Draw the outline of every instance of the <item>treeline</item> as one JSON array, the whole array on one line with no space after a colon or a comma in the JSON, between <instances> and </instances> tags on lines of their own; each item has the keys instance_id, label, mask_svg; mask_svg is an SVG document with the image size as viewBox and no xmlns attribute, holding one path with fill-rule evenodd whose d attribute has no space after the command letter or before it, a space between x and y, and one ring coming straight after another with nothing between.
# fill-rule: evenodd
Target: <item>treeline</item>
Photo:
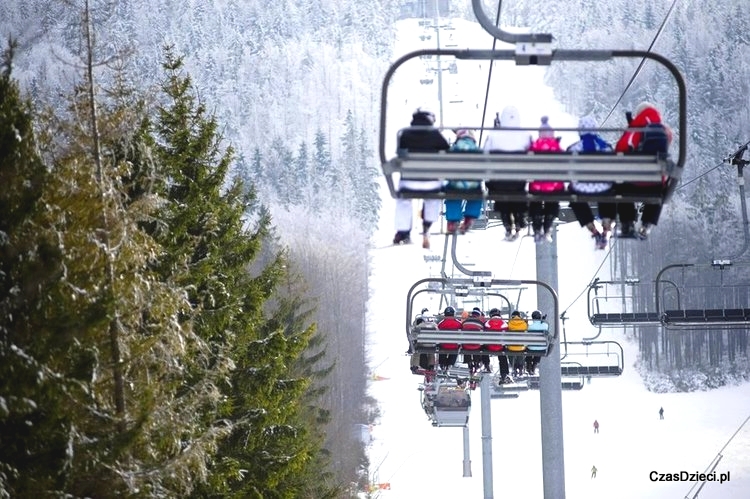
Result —
<instances>
[{"instance_id":1,"label":"treeline","mask_svg":"<svg viewBox=\"0 0 750 499\"><path fill-rule=\"evenodd\" d=\"M381 204L377 180L380 174L372 147L374 137L363 128L357 128L353 112L349 110L346 115L344 133L337 142L339 154L332 152L331 142L321 129L317 131L311 144L304 140L295 149L278 136L269 141L266 148L256 146L249 161L240 163L239 169L248 181L264 186L266 197L285 207L300 206L306 208L312 224L315 216L337 215L333 228L344 219L357 220L366 230L365 237L376 225Z\"/></svg>"},{"instance_id":2,"label":"treeline","mask_svg":"<svg viewBox=\"0 0 750 499\"><path fill-rule=\"evenodd\" d=\"M343 489L330 473L330 455L325 449L326 401L325 378L333 367L320 354L327 344L310 319L313 308L290 267L287 251L279 247L268 211L256 201L252 186L229 174L234 159L232 149L223 146L218 123L198 99L180 57L167 50L157 106L126 85L100 90L93 76L95 64L88 35L84 73L63 114L38 110L23 98L11 74L12 50L5 52L0 80L0 255L0 497L254 497L258 498L337 497Z\"/></svg>"}]
</instances>

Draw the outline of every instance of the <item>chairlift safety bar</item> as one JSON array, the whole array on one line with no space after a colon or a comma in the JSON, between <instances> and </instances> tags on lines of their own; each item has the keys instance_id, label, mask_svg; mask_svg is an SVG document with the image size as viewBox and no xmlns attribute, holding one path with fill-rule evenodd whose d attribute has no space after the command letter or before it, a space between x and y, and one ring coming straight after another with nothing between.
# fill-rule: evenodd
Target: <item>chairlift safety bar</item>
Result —
<instances>
[{"instance_id":1,"label":"chairlift safety bar","mask_svg":"<svg viewBox=\"0 0 750 499\"><path fill-rule=\"evenodd\" d=\"M504 331L476 331L424 329L416 327L411 330L412 348L415 353L487 353L487 350L468 350L462 347L466 344L495 345L518 345L526 347L534 347L547 350L550 344L548 332L535 331L516 332ZM506 355L510 356L517 355L525 356L530 354L526 351L516 352L504 350L497 352L493 351L492 354ZM460 348L454 349L445 348L440 345L450 343L458 344ZM542 350L534 353L545 354Z\"/></svg>"}]
</instances>

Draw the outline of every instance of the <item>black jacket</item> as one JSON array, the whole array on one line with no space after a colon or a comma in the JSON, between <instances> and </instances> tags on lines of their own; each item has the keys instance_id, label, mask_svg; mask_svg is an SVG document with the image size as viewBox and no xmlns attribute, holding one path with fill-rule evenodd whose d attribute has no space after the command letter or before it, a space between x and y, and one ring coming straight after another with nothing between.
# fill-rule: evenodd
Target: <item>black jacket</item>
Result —
<instances>
[{"instance_id":1,"label":"black jacket","mask_svg":"<svg viewBox=\"0 0 750 499\"><path fill-rule=\"evenodd\" d=\"M400 136L398 145L399 149L405 149L411 152L437 152L443 150L448 150L450 146L438 129L434 128L405 129ZM430 121L423 121L415 117L411 123L412 126L431 126Z\"/></svg>"}]
</instances>

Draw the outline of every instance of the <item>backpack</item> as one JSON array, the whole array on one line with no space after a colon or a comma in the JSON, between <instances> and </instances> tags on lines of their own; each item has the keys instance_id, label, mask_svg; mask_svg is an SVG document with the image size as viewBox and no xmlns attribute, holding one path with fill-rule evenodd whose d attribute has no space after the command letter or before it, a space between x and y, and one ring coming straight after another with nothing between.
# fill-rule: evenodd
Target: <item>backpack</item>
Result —
<instances>
[{"instance_id":1,"label":"backpack","mask_svg":"<svg viewBox=\"0 0 750 499\"><path fill-rule=\"evenodd\" d=\"M653 123L646 126L644 131L641 132L641 136L635 151L638 152L654 154L667 152L669 143L667 132L663 124L659 123Z\"/></svg>"}]
</instances>

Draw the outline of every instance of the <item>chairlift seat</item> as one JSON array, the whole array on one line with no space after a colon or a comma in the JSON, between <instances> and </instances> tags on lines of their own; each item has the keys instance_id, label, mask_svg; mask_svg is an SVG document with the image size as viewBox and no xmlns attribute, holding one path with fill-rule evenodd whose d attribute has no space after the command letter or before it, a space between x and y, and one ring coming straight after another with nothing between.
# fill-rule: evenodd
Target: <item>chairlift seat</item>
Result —
<instances>
[{"instance_id":1,"label":"chairlift seat","mask_svg":"<svg viewBox=\"0 0 750 499\"><path fill-rule=\"evenodd\" d=\"M661 315L653 312L641 312L637 313L608 313L592 314L589 321L594 325L619 325L632 324L636 325L657 324L661 322Z\"/></svg>"},{"instance_id":2,"label":"chairlift seat","mask_svg":"<svg viewBox=\"0 0 750 499\"><path fill-rule=\"evenodd\" d=\"M663 56L652 51L632 50L551 50L551 34L543 40L517 44L515 50L459 49L427 49L414 51L404 55L394 62L386 73L381 89L380 129L378 151L382 170L392 197L404 199L488 199L526 202L535 201L627 202L666 203L674 192L683 169L687 150L687 112L686 83L678 67ZM452 57L459 60L515 61L517 65L547 65L555 61L581 62L586 61L604 62L619 58L647 59L659 64L672 74L678 93L678 113L675 132L678 152L675 161L664 154L581 153L575 152L553 153L526 152L510 153L421 153L398 150L395 157L390 158L386 152L388 93L394 73L407 61L424 56ZM568 192L539 195L532 195L525 192L511 193L496 193L489 191L463 196L459 193L442 191L430 193L399 191L398 178L417 180L421 179L505 181L529 182L534 180L611 182L625 186L631 183L649 183L662 188L618 192L618 188L606 193L584 196Z\"/></svg>"},{"instance_id":3,"label":"chairlift seat","mask_svg":"<svg viewBox=\"0 0 750 499\"><path fill-rule=\"evenodd\" d=\"M620 376L622 373L622 368L618 365L590 366L568 365L561 366L561 376Z\"/></svg>"},{"instance_id":4,"label":"chairlift seat","mask_svg":"<svg viewBox=\"0 0 750 499\"><path fill-rule=\"evenodd\" d=\"M750 326L750 309L698 309L666 310L662 319L664 324L668 326L702 326L710 323L719 326L737 326L745 328Z\"/></svg>"}]
</instances>

